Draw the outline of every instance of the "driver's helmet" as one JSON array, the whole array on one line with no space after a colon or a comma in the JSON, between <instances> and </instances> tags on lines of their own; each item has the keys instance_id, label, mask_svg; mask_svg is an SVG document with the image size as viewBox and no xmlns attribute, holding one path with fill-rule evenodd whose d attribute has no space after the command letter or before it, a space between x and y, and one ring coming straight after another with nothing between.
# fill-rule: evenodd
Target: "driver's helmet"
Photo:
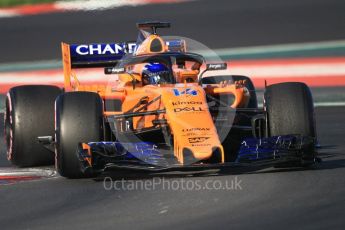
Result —
<instances>
[{"instance_id":1,"label":"driver's helmet","mask_svg":"<svg viewBox=\"0 0 345 230\"><path fill-rule=\"evenodd\" d=\"M142 79L143 85L155 85L165 83L169 83L170 76L170 72L166 65L159 63L149 63L145 65L142 72Z\"/></svg>"}]
</instances>

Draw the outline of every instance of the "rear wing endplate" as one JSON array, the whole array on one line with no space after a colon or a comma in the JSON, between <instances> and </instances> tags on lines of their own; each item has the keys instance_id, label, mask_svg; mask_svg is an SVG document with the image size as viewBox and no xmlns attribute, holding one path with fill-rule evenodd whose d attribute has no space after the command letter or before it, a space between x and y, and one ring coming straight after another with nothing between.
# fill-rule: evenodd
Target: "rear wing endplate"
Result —
<instances>
[{"instance_id":1,"label":"rear wing endplate","mask_svg":"<svg viewBox=\"0 0 345 230\"><path fill-rule=\"evenodd\" d=\"M127 54L135 52L136 47L136 43L132 42L124 42L122 43L117 43L95 44L73 44L61 43L63 64L64 80L65 84L65 88L71 87L71 77L73 77L72 68L83 68L104 67L115 66L119 60L120 60Z\"/></svg>"}]
</instances>

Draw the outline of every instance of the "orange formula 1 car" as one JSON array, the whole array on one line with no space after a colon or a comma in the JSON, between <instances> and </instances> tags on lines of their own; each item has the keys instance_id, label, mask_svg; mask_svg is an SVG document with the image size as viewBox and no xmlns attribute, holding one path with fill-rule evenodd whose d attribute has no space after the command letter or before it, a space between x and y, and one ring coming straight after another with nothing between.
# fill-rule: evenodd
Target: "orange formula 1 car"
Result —
<instances>
[{"instance_id":1,"label":"orange formula 1 car","mask_svg":"<svg viewBox=\"0 0 345 230\"><path fill-rule=\"evenodd\" d=\"M135 169L164 170L177 168L230 166L235 165L261 164L280 165L290 164L307 165L313 164L316 159L314 147L316 140L312 97L309 88L303 83L292 82L270 85L265 88L263 108L259 108L254 87L250 79L244 76L220 74L227 70L227 63L210 61L204 56L190 51L188 47L193 47L188 39L163 37L157 34L157 28L171 27L169 23L156 22L138 23L139 33L137 42L68 45L62 42L63 63L65 84L64 90L54 86L35 85L14 87L8 92L6 104L5 127L8 158L13 164L23 167L49 164L54 162L59 173L63 176L71 178L94 175L107 169L122 167ZM91 85L82 83L79 73L97 70L109 79L105 82Z\"/></svg>"}]
</instances>

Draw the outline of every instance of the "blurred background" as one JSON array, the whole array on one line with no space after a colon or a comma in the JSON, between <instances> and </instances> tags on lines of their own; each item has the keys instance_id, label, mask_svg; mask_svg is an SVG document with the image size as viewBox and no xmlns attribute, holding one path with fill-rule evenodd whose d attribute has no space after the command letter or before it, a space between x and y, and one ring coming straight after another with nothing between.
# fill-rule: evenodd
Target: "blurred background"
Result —
<instances>
[{"instance_id":1,"label":"blurred background","mask_svg":"<svg viewBox=\"0 0 345 230\"><path fill-rule=\"evenodd\" d=\"M154 20L170 21L173 27L168 30L161 30L161 34L188 37L196 40L215 50L224 60L230 62L230 71L234 74L249 75L260 90L264 85L264 78L270 84L282 81L304 81L312 87L316 103L345 103L345 1L341 0L218 0L134 0L130 1L116 0L63 1L43 0L0 0L0 92L3 96L11 86L22 84L62 84L60 42L75 43L110 42L132 41L136 39L137 33L135 23L139 21ZM3 99L0 106L3 108Z\"/></svg>"}]
</instances>

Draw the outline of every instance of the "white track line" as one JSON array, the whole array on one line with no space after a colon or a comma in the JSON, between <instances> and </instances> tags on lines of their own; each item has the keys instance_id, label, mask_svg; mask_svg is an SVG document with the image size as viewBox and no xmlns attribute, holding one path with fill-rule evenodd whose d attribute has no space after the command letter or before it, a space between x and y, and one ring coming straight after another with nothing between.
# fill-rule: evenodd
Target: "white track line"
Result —
<instances>
[{"instance_id":1,"label":"white track line","mask_svg":"<svg viewBox=\"0 0 345 230\"><path fill-rule=\"evenodd\" d=\"M345 106L345 102L317 102L313 104L315 105L313 106L318 107L335 107L333 106L338 107Z\"/></svg>"},{"instance_id":2,"label":"white track line","mask_svg":"<svg viewBox=\"0 0 345 230\"><path fill-rule=\"evenodd\" d=\"M292 64L288 63L283 65L284 64L251 65L235 66L231 67L231 60L230 63L230 69L233 74L240 74L244 75L255 76L255 78L271 78L292 77L294 76L299 77L303 76L304 77L311 77L334 76L345 76L345 63L318 63L314 64L304 63L300 63Z\"/></svg>"},{"instance_id":3,"label":"white track line","mask_svg":"<svg viewBox=\"0 0 345 230\"><path fill-rule=\"evenodd\" d=\"M314 102L314 107L341 107L345 106L345 102ZM258 103L258 107L261 107L262 109L263 105L262 103Z\"/></svg>"},{"instance_id":4,"label":"white track line","mask_svg":"<svg viewBox=\"0 0 345 230\"><path fill-rule=\"evenodd\" d=\"M16 13L17 12L7 11L0 9L0 18L7 18L11 17L20 16L20 14Z\"/></svg>"},{"instance_id":5,"label":"white track line","mask_svg":"<svg viewBox=\"0 0 345 230\"><path fill-rule=\"evenodd\" d=\"M143 0L79 0L77 1L59 1L55 3L55 7L60 10L66 10L64 11L72 10L74 11L79 10L86 11L99 10L103 10L115 8L125 6L134 6L147 4L147 1Z\"/></svg>"},{"instance_id":6,"label":"white track line","mask_svg":"<svg viewBox=\"0 0 345 230\"><path fill-rule=\"evenodd\" d=\"M321 49L338 48L345 47L345 40L335 40L331 41L309 42L301 43L279 44L273 45L269 45L259 46L230 48L214 49L213 51L222 56L223 55L231 55L250 54L273 53L277 52L296 51L305 51Z\"/></svg>"},{"instance_id":7,"label":"white track line","mask_svg":"<svg viewBox=\"0 0 345 230\"><path fill-rule=\"evenodd\" d=\"M0 9L0 18L4 18L20 16L40 14L55 12L72 11L86 11L105 10L117 8L126 6L130 6L134 7L137 6L151 4L162 4L177 3L189 1L193 0L73 0L71 1L57 1L53 3L44 4L52 6L47 9L42 9L37 11L37 7L40 7L40 4L36 5L30 5L4 8ZM32 13L29 9L33 9Z\"/></svg>"},{"instance_id":8,"label":"white track line","mask_svg":"<svg viewBox=\"0 0 345 230\"><path fill-rule=\"evenodd\" d=\"M280 64L270 64L262 65L258 64L236 65L231 66L231 62L228 70L224 71L218 71L217 74L234 74L247 75L252 77L252 79L265 78L279 78L286 77L309 78L339 76L345 76L345 62L341 63L321 63L317 64L305 63L288 63L284 65ZM63 82L62 70L54 70L46 72L38 70L40 71L18 72L6 72L0 73L0 84L16 84L20 83L22 84L36 82L46 83L55 82ZM114 79L114 75L110 77L103 74L103 69L89 69L86 71L81 71L76 75L80 76L80 80L91 81ZM214 73L211 72L204 75L206 76Z\"/></svg>"},{"instance_id":9,"label":"white track line","mask_svg":"<svg viewBox=\"0 0 345 230\"><path fill-rule=\"evenodd\" d=\"M57 173L55 170L48 168L28 168L22 169L11 167L7 167L9 168L1 168L0 171L0 176L28 176L47 177L53 177L57 175Z\"/></svg>"}]
</instances>

